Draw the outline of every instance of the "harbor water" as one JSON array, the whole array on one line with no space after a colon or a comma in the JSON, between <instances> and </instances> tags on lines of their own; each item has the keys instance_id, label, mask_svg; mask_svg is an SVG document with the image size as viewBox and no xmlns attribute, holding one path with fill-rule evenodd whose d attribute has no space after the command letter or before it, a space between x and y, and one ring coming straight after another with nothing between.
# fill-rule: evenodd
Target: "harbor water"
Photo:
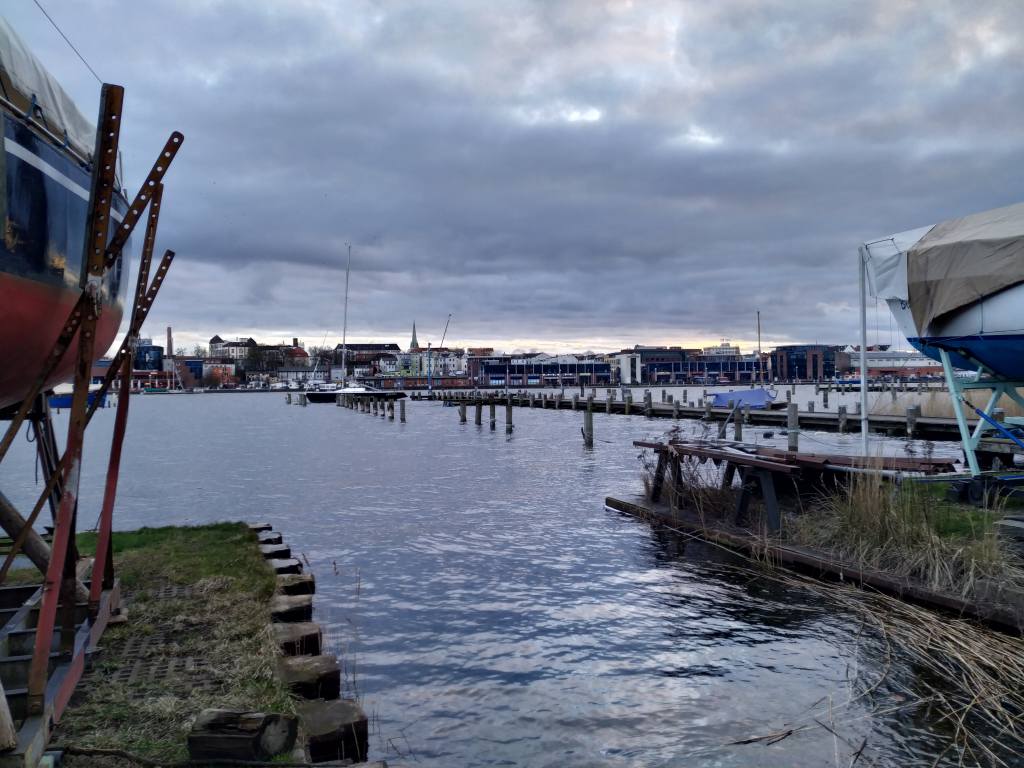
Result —
<instances>
[{"instance_id":1,"label":"harbor water","mask_svg":"<svg viewBox=\"0 0 1024 768\"><path fill-rule=\"evenodd\" d=\"M863 742L863 765L930 765L949 738L916 707L896 705L882 685L872 698L857 698L862 682L887 673L902 703L914 686L914 671L895 663L879 638L825 594L759 576L750 564L708 545L686 541L604 508L605 495L630 497L642 488L635 439L659 438L673 425L671 421L595 414L595 448L582 447L580 413L514 408L515 432L506 437L501 408L497 430L459 423L457 411L435 402L407 402L407 424L328 405L289 406L276 394L147 395L132 399L115 519L119 529L240 519L271 522L317 577L316 610L331 649L343 659L346 688L359 694L372 719L371 748L391 764L430 766L845 766ZM113 410L103 410L89 431L79 526L89 528L98 514ZM22 509L34 501L34 446L21 439L0 468L0 488ZM801 434L802 449L857 450L858 435ZM740 743L817 719L828 722L772 743ZM747 440L784 445L785 439L747 427ZM896 453L906 441L885 440L878 449ZM956 453L952 446L914 446L913 450ZM680 422L685 433L701 430L700 422Z\"/></svg>"}]
</instances>

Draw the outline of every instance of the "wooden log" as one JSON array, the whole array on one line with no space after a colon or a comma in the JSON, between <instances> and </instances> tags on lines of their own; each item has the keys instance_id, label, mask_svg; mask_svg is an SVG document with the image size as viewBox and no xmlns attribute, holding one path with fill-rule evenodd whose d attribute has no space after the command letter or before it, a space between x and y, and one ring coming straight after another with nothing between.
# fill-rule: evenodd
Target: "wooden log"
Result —
<instances>
[{"instance_id":1,"label":"wooden log","mask_svg":"<svg viewBox=\"0 0 1024 768\"><path fill-rule=\"evenodd\" d=\"M280 623L272 624L271 628L278 646L283 654L288 656L311 655L319 655L322 651L323 644L321 627L313 622L295 622L293 623Z\"/></svg>"},{"instance_id":2,"label":"wooden log","mask_svg":"<svg viewBox=\"0 0 1024 768\"><path fill-rule=\"evenodd\" d=\"M308 594L298 595L274 595L270 601L270 610L272 622L302 622L311 620L313 600L312 596Z\"/></svg>"},{"instance_id":3,"label":"wooden log","mask_svg":"<svg viewBox=\"0 0 1024 768\"><path fill-rule=\"evenodd\" d=\"M303 573L301 574L283 574L276 577L278 593L289 595L305 595L314 594L316 590L315 583L315 576L311 573Z\"/></svg>"},{"instance_id":4,"label":"wooden log","mask_svg":"<svg viewBox=\"0 0 1024 768\"><path fill-rule=\"evenodd\" d=\"M368 719L358 703L352 700L340 699L332 701L321 701L299 702L296 707L303 730L307 734L309 755L312 762L350 759L359 763L366 759L368 747Z\"/></svg>"},{"instance_id":5,"label":"wooden log","mask_svg":"<svg viewBox=\"0 0 1024 768\"><path fill-rule=\"evenodd\" d=\"M280 658L277 663L279 679L298 697L309 700L316 699L332 700L340 698L341 682L340 669L335 655L326 654L313 656L296 656Z\"/></svg>"},{"instance_id":6,"label":"wooden log","mask_svg":"<svg viewBox=\"0 0 1024 768\"><path fill-rule=\"evenodd\" d=\"M230 760L267 761L276 755L290 750L294 745L297 732L297 718L284 715L221 709L206 709L199 714L188 736L188 749L191 760L196 761L221 759Z\"/></svg>"}]
</instances>

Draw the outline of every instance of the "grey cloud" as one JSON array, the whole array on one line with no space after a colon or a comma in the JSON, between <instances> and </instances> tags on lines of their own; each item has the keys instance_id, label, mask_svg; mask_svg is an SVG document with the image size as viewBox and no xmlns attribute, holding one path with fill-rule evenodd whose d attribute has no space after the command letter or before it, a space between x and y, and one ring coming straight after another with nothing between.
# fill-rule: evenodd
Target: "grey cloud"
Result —
<instances>
[{"instance_id":1,"label":"grey cloud","mask_svg":"<svg viewBox=\"0 0 1024 768\"><path fill-rule=\"evenodd\" d=\"M855 245L865 239L1020 198L1022 78L1018 65L1024 28L1016 4L902 3L814 4L742 1L717 3L377 2L346 3L79 3L55 13L99 70L128 88L124 144L131 179L139 179L170 128L183 129L187 142L169 177L160 244L181 254L151 321L207 336L224 329L338 333L346 241L355 245L350 323L353 336L384 335L404 342L413 319L429 327L453 311L455 338L571 343L711 340L723 336L751 340L754 310L760 307L774 339L849 341L856 326ZM87 108L97 90L31 6L11 12L11 20Z\"/></svg>"}]
</instances>

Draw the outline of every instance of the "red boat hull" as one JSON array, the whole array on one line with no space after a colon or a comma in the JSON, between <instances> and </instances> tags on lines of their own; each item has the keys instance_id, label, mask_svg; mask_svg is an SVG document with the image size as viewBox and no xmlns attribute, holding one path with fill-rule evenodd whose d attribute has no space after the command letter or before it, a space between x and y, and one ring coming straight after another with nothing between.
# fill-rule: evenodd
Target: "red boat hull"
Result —
<instances>
[{"instance_id":1,"label":"red boat hull","mask_svg":"<svg viewBox=\"0 0 1024 768\"><path fill-rule=\"evenodd\" d=\"M0 271L0 409L19 403L40 372L80 294L79 288L63 288L20 277ZM122 304L117 301L104 307L97 325L96 354L100 355L110 347L118 331L122 317ZM77 351L77 336L46 385L46 389L72 378Z\"/></svg>"}]
</instances>

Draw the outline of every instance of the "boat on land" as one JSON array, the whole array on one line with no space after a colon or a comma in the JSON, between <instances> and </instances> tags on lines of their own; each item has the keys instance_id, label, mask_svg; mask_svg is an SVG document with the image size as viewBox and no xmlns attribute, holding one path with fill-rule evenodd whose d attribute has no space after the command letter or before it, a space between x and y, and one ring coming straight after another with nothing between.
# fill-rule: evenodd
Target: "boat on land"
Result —
<instances>
[{"instance_id":1,"label":"boat on land","mask_svg":"<svg viewBox=\"0 0 1024 768\"><path fill-rule=\"evenodd\" d=\"M72 407L73 387L69 384L57 384L47 399L50 408L57 409L67 409ZM98 395L101 388L99 384L92 384L89 388L87 399L89 407L92 407ZM100 399L97 407L104 408L107 403L107 393L103 393Z\"/></svg>"},{"instance_id":2,"label":"boat on land","mask_svg":"<svg viewBox=\"0 0 1024 768\"><path fill-rule=\"evenodd\" d=\"M371 386L361 385L332 386L327 385L305 392L307 401L311 403L336 403L338 395L349 395L359 397L373 397L385 400L398 400L406 397L405 392L392 390L381 390Z\"/></svg>"},{"instance_id":3,"label":"boat on land","mask_svg":"<svg viewBox=\"0 0 1024 768\"><path fill-rule=\"evenodd\" d=\"M25 45L4 18L0 17L0 116L3 144L0 154L0 181L5 194L0 194L0 219L5 223L0 245L0 410L19 403L40 372L83 288L84 242L96 128L82 115L66 92ZM113 342L123 316L127 286L127 257L121 257L104 276L99 294L103 306L96 328L95 354L98 359ZM75 341L44 385L44 390L71 378L77 349ZM130 205L118 180L112 202L111 217L119 223Z\"/></svg>"},{"instance_id":4,"label":"boat on land","mask_svg":"<svg viewBox=\"0 0 1024 768\"><path fill-rule=\"evenodd\" d=\"M764 388L741 390L708 394L712 407L719 408L728 407L730 403L739 408L749 407L753 409L772 409L777 407L775 402L777 393Z\"/></svg>"},{"instance_id":5,"label":"boat on land","mask_svg":"<svg viewBox=\"0 0 1024 768\"><path fill-rule=\"evenodd\" d=\"M861 248L871 295L886 301L900 329L914 347L932 359L941 360L941 351L946 351L953 367L969 370L982 370L1008 380L1024 381L1024 202L900 233L863 244Z\"/></svg>"}]
</instances>

